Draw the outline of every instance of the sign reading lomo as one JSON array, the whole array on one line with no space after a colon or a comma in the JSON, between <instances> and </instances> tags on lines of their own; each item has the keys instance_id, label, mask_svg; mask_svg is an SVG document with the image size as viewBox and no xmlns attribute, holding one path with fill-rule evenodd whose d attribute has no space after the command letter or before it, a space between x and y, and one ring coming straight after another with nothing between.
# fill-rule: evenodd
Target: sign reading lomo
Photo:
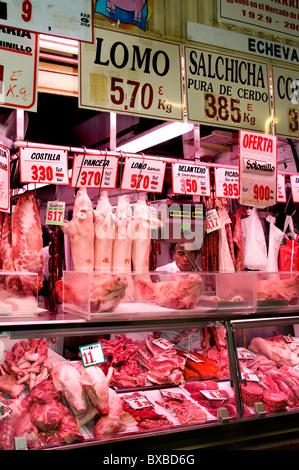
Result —
<instances>
[{"instance_id":1,"label":"sign reading lomo","mask_svg":"<svg viewBox=\"0 0 299 470\"><path fill-rule=\"evenodd\" d=\"M193 164L172 163L172 186L174 194L194 195L209 196L211 195L210 182L210 176L209 167Z\"/></svg>"},{"instance_id":2,"label":"sign reading lomo","mask_svg":"<svg viewBox=\"0 0 299 470\"><path fill-rule=\"evenodd\" d=\"M94 44L81 43L79 50L79 107L100 110L156 118L171 121L183 121L183 97L182 86L181 53L180 45L160 40L156 40L106 29L94 28Z\"/></svg>"},{"instance_id":3,"label":"sign reading lomo","mask_svg":"<svg viewBox=\"0 0 299 470\"><path fill-rule=\"evenodd\" d=\"M269 86L269 72L267 63L238 56L221 53L188 46L184 47L185 62L186 86L187 121L220 127L249 129L253 131L266 132L270 131L271 108Z\"/></svg>"},{"instance_id":4,"label":"sign reading lomo","mask_svg":"<svg viewBox=\"0 0 299 470\"><path fill-rule=\"evenodd\" d=\"M98 188L98 187L115 189L117 176L118 163L119 157L115 155L104 155L74 154L71 181L71 187L79 187Z\"/></svg>"},{"instance_id":5,"label":"sign reading lomo","mask_svg":"<svg viewBox=\"0 0 299 470\"><path fill-rule=\"evenodd\" d=\"M68 169L68 152L65 150L50 148L20 147L20 179L21 183L53 184L62 185L69 184Z\"/></svg>"},{"instance_id":6,"label":"sign reading lomo","mask_svg":"<svg viewBox=\"0 0 299 470\"><path fill-rule=\"evenodd\" d=\"M121 190L153 192L161 193L163 188L164 179L166 166L166 162L158 159L145 159L141 157L125 157L125 162L121 185Z\"/></svg>"},{"instance_id":7,"label":"sign reading lomo","mask_svg":"<svg viewBox=\"0 0 299 470\"><path fill-rule=\"evenodd\" d=\"M272 70L273 97L274 103L274 119L275 135L282 137L298 139L299 137L299 69L294 67L285 67L273 65Z\"/></svg>"},{"instance_id":8,"label":"sign reading lomo","mask_svg":"<svg viewBox=\"0 0 299 470\"><path fill-rule=\"evenodd\" d=\"M240 131L239 136L240 156L239 163L240 167L239 171L240 175L240 204L260 208L264 208L276 204L277 200L277 136L252 133L244 131Z\"/></svg>"}]
</instances>

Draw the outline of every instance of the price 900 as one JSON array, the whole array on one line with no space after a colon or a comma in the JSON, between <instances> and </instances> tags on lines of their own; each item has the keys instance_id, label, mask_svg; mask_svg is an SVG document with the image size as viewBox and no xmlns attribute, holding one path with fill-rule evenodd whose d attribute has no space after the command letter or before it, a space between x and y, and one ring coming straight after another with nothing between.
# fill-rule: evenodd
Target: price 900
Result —
<instances>
[{"instance_id":1,"label":"price 900","mask_svg":"<svg viewBox=\"0 0 299 470\"><path fill-rule=\"evenodd\" d=\"M256 184L254 187L253 191L254 193L254 199L263 201L264 200L268 201L270 198L270 188L267 186L260 185L260 186Z\"/></svg>"}]
</instances>

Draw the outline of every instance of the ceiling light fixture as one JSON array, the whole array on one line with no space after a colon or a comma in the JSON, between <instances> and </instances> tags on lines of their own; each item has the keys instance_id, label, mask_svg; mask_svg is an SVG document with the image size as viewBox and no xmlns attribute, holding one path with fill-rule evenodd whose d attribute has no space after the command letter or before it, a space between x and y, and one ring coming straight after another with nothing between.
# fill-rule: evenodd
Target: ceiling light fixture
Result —
<instances>
[{"instance_id":1,"label":"ceiling light fixture","mask_svg":"<svg viewBox=\"0 0 299 470\"><path fill-rule=\"evenodd\" d=\"M172 122L168 122L157 126L152 129L138 135L135 138L125 142L125 143L117 146L116 150L125 152L136 153L141 151L155 146L159 144L167 141L187 133L193 130L194 125L190 123Z\"/></svg>"}]
</instances>

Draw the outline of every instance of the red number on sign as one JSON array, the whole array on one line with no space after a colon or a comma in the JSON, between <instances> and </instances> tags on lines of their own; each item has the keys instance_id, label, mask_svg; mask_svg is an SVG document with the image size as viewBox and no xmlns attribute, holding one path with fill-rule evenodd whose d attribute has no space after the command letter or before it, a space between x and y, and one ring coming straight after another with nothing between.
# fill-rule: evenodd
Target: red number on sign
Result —
<instances>
[{"instance_id":1,"label":"red number on sign","mask_svg":"<svg viewBox=\"0 0 299 470\"><path fill-rule=\"evenodd\" d=\"M123 89L119 86L116 85L116 83L122 83L123 81L123 79L112 77L111 80L111 91L116 91L119 93L119 97L118 98L114 95L111 95L111 100L114 104L119 105L123 103L124 101L124 93Z\"/></svg>"},{"instance_id":2,"label":"red number on sign","mask_svg":"<svg viewBox=\"0 0 299 470\"><path fill-rule=\"evenodd\" d=\"M22 18L25 22L29 22L31 20L32 12L32 5L30 1L28 0L24 0L22 5L22 9L23 13L21 16Z\"/></svg>"},{"instance_id":3,"label":"red number on sign","mask_svg":"<svg viewBox=\"0 0 299 470\"><path fill-rule=\"evenodd\" d=\"M259 200L264 200L264 198L267 202L270 198L270 189L268 186L264 187L263 185L259 186L257 184L255 185L254 186L254 199Z\"/></svg>"},{"instance_id":4,"label":"red number on sign","mask_svg":"<svg viewBox=\"0 0 299 470\"><path fill-rule=\"evenodd\" d=\"M84 352L83 355L85 362L86 365L90 364L89 363L93 363L94 361L92 354L91 350L90 352L89 350L88 353ZM89 360L88 359L87 355L88 357L89 355ZM88 361L90 360L90 362Z\"/></svg>"}]
</instances>

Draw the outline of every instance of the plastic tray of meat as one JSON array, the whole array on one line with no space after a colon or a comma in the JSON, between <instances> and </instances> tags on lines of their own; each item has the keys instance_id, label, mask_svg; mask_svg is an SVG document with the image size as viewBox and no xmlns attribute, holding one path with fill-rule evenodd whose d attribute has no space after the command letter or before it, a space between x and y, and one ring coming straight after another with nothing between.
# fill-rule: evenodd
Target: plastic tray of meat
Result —
<instances>
[{"instance_id":1,"label":"plastic tray of meat","mask_svg":"<svg viewBox=\"0 0 299 470\"><path fill-rule=\"evenodd\" d=\"M17 317L30 316L34 316L38 314L38 275L34 273L20 272L16 271L12 272L8 271L0 270L0 316L13 316Z\"/></svg>"},{"instance_id":2,"label":"plastic tray of meat","mask_svg":"<svg viewBox=\"0 0 299 470\"><path fill-rule=\"evenodd\" d=\"M270 273L260 272L256 274L256 311L297 311L299 302L299 272L276 272Z\"/></svg>"}]
</instances>

